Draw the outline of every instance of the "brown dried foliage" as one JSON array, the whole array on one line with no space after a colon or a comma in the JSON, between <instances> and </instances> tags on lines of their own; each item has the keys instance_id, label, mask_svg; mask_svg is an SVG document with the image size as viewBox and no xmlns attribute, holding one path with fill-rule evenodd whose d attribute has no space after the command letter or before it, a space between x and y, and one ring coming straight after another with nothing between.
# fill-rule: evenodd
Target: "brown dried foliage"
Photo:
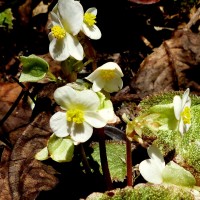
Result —
<instances>
[{"instance_id":1,"label":"brown dried foliage","mask_svg":"<svg viewBox=\"0 0 200 200\"><path fill-rule=\"evenodd\" d=\"M188 87L195 91L200 92L200 84L199 80L198 75L200 71L200 35L187 30L178 30L171 39L167 40L162 43L160 47L154 49L154 52L145 58L141 64L136 76L135 80L132 82L132 86L135 90L138 95L142 98L150 94L160 92L162 91L177 90L181 89L184 90Z\"/></svg>"},{"instance_id":2,"label":"brown dried foliage","mask_svg":"<svg viewBox=\"0 0 200 200\"><path fill-rule=\"evenodd\" d=\"M24 199L35 199L38 195L40 191L45 190L50 190L56 185L58 181L55 176L56 172L51 166L46 165L41 162L34 159L34 155L41 149L45 146L49 137L51 133L48 123L49 119L49 115L43 112L38 115L33 122L26 127L22 133L20 129L12 132L11 137L16 134L19 136L12 149L4 148L3 154L1 159L0 170L0 185L2 186L0 192L0 199L4 200L15 199L13 200Z\"/></svg>"}]
</instances>

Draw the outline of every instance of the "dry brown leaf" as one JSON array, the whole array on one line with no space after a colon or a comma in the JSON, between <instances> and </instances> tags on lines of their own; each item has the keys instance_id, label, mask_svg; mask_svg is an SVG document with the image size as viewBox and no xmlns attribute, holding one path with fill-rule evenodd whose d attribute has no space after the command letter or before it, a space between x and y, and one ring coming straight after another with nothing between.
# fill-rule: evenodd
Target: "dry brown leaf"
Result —
<instances>
[{"instance_id":1,"label":"dry brown leaf","mask_svg":"<svg viewBox=\"0 0 200 200\"><path fill-rule=\"evenodd\" d=\"M4 199L8 200L11 199L15 200L22 199L27 199L31 200L36 198L42 190L50 190L59 182L55 176L56 172L51 166L46 165L41 162L34 159L34 155L41 149L46 146L47 141L50 135L52 134L50 129L49 124L50 115L46 113L42 112L37 116L33 122L26 127L17 140L10 154L7 153L7 160L5 155L1 158L5 161L0 163L0 177L5 177L0 179L0 185L5 185L0 191L0 199ZM4 151L8 151L5 148ZM15 129L15 133L17 132ZM21 131L21 129L18 130Z\"/></svg>"},{"instance_id":2,"label":"dry brown leaf","mask_svg":"<svg viewBox=\"0 0 200 200\"><path fill-rule=\"evenodd\" d=\"M1 157L0 170L0 185L1 189L0 194L0 200L8 200L12 199L11 193L9 185L8 172L9 164L8 160L10 156L11 152L10 149L9 149L5 147L3 153Z\"/></svg>"},{"instance_id":3,"label":"dry brown leaf","mask_svg":"<svg viewBox=\"0 0 200 200\"><path fill-rule=\"evenodd\" d=\"M29 123L32 112L30 105L29 105L21 100L20 101L18 105L17 105L15 109L8 118L3 124L0 128L0 134L4 133L4 134L9 132L21 126L25 125ZM16 83L0 83L0 120L4 117L10 108L16 100L22 90L22 88Z\"/></svg>"},{"instance_id":4,"label":"dry brown leaf","mask_svg":"<svg viewBox=\"0 0 200 200\"><path fill-rule=\"evenodd\" d=\"M135 80L130 84L135 90L138 95L142 98L153 93L164 91L175 90L184 90L188 87L195 91L200 92L200 81L199 77L200 71L200 35L186 30L178 30L170 40L164 41L160 47L154 49L154 52L145 58L141 64L136 76Z\"/></svg>"}]
</instances>

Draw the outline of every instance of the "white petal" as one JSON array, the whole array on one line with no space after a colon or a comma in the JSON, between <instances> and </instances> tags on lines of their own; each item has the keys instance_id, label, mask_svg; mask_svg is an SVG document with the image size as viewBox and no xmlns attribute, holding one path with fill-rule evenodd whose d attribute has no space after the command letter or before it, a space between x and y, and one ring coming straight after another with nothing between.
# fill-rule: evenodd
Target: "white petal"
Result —
<instances>
[{"instance_id":1,"label":"white petal","mask_svg":"<svg viewBox=\"0 0 200 200\"><path fill-rule=\"evenodd\" d=\"M70 135L73 140L78 143L83 143L87 141L92 135L93 131L93 128L88 124L84 122L83 124L77 124L73 123L73 126L75 127L73 127Z\"/></svg>"},{"instance_id":2,"label":"white petal","mask_svg":"<svg viewBox=\"0 0 200 200\"><path fill-rule=\"evenodd\" d=\"M60 0L62 1L58 1L58 9L61 17L61 21L64 27L67 32L73 34L71 35L75 35L78 34L82 26L84 13L82 5L77 1L67 0Z\"/></svg>"},{"instance_id":3,"label":"white petal","mask_svg":"<svg viewBox=\"0 0 200 200\"><path fill-rule=\"evenodd\" d=\"M103 89L108 92L110 93L120 91L118 90L122 89L123 85L123 82L121 78L119 77L114 78L116 79L111 79L109 82L108 80L106 84L105 84Z\"/></svg>"},{"instance_id":4,"label":"white petal","mask_svg":"<svg viewBox=\"0 0 200 200\"><path fill-rule=\"evenodd\" d=\"M150 158L156 162L161 171L163 170L165 166L165 162L163 156L160 151L156 146L152 145L149 147L148 146L147 152Z\"/></svg>"},{"instance_id":5,"label":"white petal","mask_svg":"<svg viewBox=\"0 0 200 200\"><path fill-rule=\"evenodd\" d=\"M57 88L54 93L54 98L57 104L59 104L62 108L63 109L68 109L72 106L75 99L78 98L77 95L76 91L72 88L68 86L64 86Z\"/></svg>"},{"instance_id":6,"label":"white petal","mask_svg":"<svg viewBox=\"0 0 200 200\"><path fill-rule=\"evenodd\" d=\"M99 28L95 25L91 26L86 25L88 24L83 23L82 28L83 33L91 39L96 40L100 39L101 37L101 32Z\"/></svg>"},{"instance_id":7,"label":"white petal","mask_svg":"<svg viewBox=\"0 0 200 200\"><path fill-rule=\"evenodd\" d=\"M179 124L179 132L181 133L182 137L185 131L184 125L185 126L181 117Z\"/></svg>"},{"instance_id":8,"label":"white petal","mask_svg":"<svg viewBox=\"0 0 200 200\"><path fill-rule=\"evenodd\" d=\"M77 97L73 102L78 108L79 104L80 106L81 107L83 111L96 111L98 108L100 104L100 101L96 93L91 90L84 90L82 91L77 91L77 95L78 99Z\"/></svg>"},{"instance_id":9,"label":"white petal","mask_svg":"<svg viewBox=\"0 0 200 200\"><path fill-rule=\"evenodd\" d=\"M52 58L57 61L61 61L65 60L69 57L69 53L66 42L66 37L62 39L57 40L56 38L52 38L50 34L49 37L51 39L52 39L50 43L49 47L49 51Z\"/></svg>"},{"instance_id":10,"label":"white petal","mask_svg":"<svg viewBox=\"0 0 200 200\"><path fill-rule=\"evenodd\" d=\"M76 37L72 36L69 33L67 36L67 47L70 55L76 59L77 60L83 60L83 48L82 46Z\"/></svg>"},{"instance_id":11,"label":"white petal","mask_svg":"<svg viewBox=\"0 0 200 200\"><path fill-rule=\"evenodd\" d=\"M85 121L93 127L97 128L101 128L105 126L107 122L106 119L102 118L101 115L95 112L86 112L84 117Z\"/></svg>"},{"instance_id":12,"label":"white petal","mask_svg":"<svg viewBox=\"0 0 200 200\"><path fill-rule=\"evenodd\" d=\"M184 106L185 107L186 102L187 104L190 103L188 104L192 103L191 102L189 95L190 90L191 89L187 88L182 97L182 110ZM191 106L189 104L189 107Z\"/></svg>"},{"instance_id":13,"label":"white petal","mask_svg":"<svg viewBox=\"0 0 200 200\"><path fill-rule=\"evenodd\" d=\"M179 115L181 115L182 107L182 102L180 96L176 95L175 97L174 95L173 101L174 109L174 113L177 120L179 120L181 116Z\"/></svg>"},{"instance_id":14,"label":"white petal","mask_svg":"<svg viewBox=\"0 0 200 200\"><path fill-rule=\"evenodd\" d=\"M50 126L52 130L57 137L65 137L69 135L69 133L67 131L67 126L66 113L64 112L58 112L54 114L50 119Z\"/></svg>"},{"instance_id":15,"label":"white petal","mask_svg":"<svg viewBox=\"0 0 200 200\"><path fill-rule=\"evenodd\" d=\"M108 69L115 70L116 74L117 72L120 77L123 77L123 74L121 69L117 63L113 62L108 62L106 63L97 69L103 69L107 70Z\"/></svg>"},{"instance_id":16,"label":"white petal","mask_svg":"<svg viewBox=\"0 0 200 200\"><path fill-rule=\"evenodd\" d=\"M97 9L94 7L89 8L86 12L87 13L91 13L96 16L97 14Z\"/></svg>"},{"instance_id":17,"label":"white petal","mask_svg":"<svg viewBox=\"0 0 200 200\"><path fill-rule=\"evenodd\" d=\"M91 82L93 82L93 81L97 79L95 78L99 76L99 74L98 67L96 70L91 73L91 74L84 78Z\"/></svg>"},{"instance_id":18,"label":"white petal","mask_svg":"<svg viewBox=\"0 0 200 200\"><path fill-rule=\"evenodd\" d=\"M149 159L142 161L139 165L139 170L141 174L145 180L151 183L158 184L162 183L163 182L162 177L162 172L155 161L150 159Z\"/></svg>"},{"instance_id":19,"label":"white petal","mask_svg":"<svg viewBox=\"0 0 200 200\"><path fill-rule=\"evenodd\" d=\"M55 90L54 94L54 98L57 103L64 109L67 109L65 110L76 108L85 111L95 111L98 109L100 102L100 101L96 93L91 90L89 90L77 91L72 88L71 87L66 85Z\"/></svg>"},{"instance_id":20,"label":"white petal","mask_svg":"<svg viewBox=\"0 0 200 200\"><path fill-rule=\"evenodd\" d=\"M102 109L98 111L98 112L102 118L103 118L108 122L113 121L115 118L116 117L114 112L113 109L109 108L104 108L106 109Z\"/></svg>"},{"instance_id":21,"label":"white petal","mask_svg":"<svg viewBox=\"0 0 200 200\"><path fill-rule=\"evenodd\" d=\"M58 25L62 27L63 27L61 22L58 16L58 14L57 16L54 12L50 12L51 22L52 26Z\"/></svg>"},{"instance_id":22,"label":"white petal","mask_svg":"<svg viewBox=\"0 0 200 200\"><path fill-rule=\"evenodd\" d=\"M106 83L101 77L97 77L95 81L93 82L92 89L94 92L98 92L104 87Z\"/></svg>"}]
</instances>

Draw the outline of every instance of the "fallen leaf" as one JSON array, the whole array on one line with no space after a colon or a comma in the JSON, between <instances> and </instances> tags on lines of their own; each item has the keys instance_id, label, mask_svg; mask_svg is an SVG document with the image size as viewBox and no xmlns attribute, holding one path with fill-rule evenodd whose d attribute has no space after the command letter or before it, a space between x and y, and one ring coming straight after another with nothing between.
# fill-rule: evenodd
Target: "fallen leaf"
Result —
<instances>
[{"instance_id":1,"label":"fallen leaf","mask_svg":"<svg viewBox=\"0 0 200 200\"><path fill-rule=\"evenodd\" d=\"M20 127L29 123L32 112L30 105L26 102L25 102L21 99L14 110L2 125L1 127L0 125L0 135L3 134L7 133L16 129L19 127ZM2 120L9 110L20 94L22 90L21 86L20 86L16 83L0 83L0 120Z\"/></svg>"},{"instance_id":2,"label":"fallen leaf","mask_svg":"<svg viewBox=\"0 0 200 200\"><path fill-rule=\"evenodd\" d=\"M26 126L23 132L21 132L20 137L18 133L19 138L16 141L10 155L7 152L7 160L5 155L1 158L5 161L0 163L0 177L4 177L0 179L0 185L2 185L0 192L0 199L4 199L8 200L12 199L16 200L21 199L35 199L39 195L40 191L46 190L50 190L58 183L58 179L55 177L56 171L52 167L45 164L35 159L34 155L44 147L46 146L48 138L52 134L49 125L50 114L43 112L37 116L33 122ZM7 149L5 148L3 153L6 153ZM19 129L20 132L23 129Z\"/></svg>"},{"instance_id":3,"label":"fallen leaf","mask_svg":"<svg viewBox=\"0 0 200 200\"><path fill-rule=\"evenodd\" d=\"M171 39L167 40L162 43L160 47L154 49L154 52L145 58L141 64L139 69L134 80L132 81L131 85L138 95L142 98L153 93L164 91L177 90L184 90L188 87L195 91L200 92L200 83L199 79L200 69L199 65L200 63L200 36L199 34L184 30L178 30Z\"/></svg>"}]
</instances>

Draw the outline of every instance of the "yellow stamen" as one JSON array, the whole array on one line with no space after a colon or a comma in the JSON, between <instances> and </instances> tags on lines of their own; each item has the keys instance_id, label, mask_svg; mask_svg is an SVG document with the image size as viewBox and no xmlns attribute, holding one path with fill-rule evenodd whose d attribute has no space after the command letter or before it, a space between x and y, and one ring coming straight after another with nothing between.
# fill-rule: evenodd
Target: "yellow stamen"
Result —
<instances>
[{"instance_id":1,"label":"yellow stamen","mask_svg":"<svg viewBox=\"0 0 200 200\"><path fill-rule=\"evenodd\" d=\"M66 32L63 28L58 25L56 25L51 28L52 33L55 38L60 39L64 38L66 34Z\"/></svg>"},{"instance_id":2,"label":"yellow stamen","mask_svg":"<svg viewBox=\"0 0 200 200\"><path fill-rule=\"evenodd\" d=\"M90 13L87 13L87 11L84 15L84 21L88 26L92 26L96 23L96 19L95 21L96 17L94 14Z\"/></svg>"},{"instance_id":3,"label":"yellow stamen","mask_svg":"<svg viewBox=\"0 0 200 200\"><path fill-rule=\"evenodd\" d=\"M76 109L70 109L72 110L68 110L66 113L67 121L72 121L78 124L80 124L84 122L84 114L82 110Z\"/></svg>"},{"instance_id":4,"label":"yellow stamen","mask_svg":"<svg viewBox=\"0 0 200 200\"><path fill-rule=\"evenodd\" d=\"M115 76L115 74L113 70L103 70L99 73L101 73L101 77L106 80L110 80L114 78Z\"/></svg>"},{"instance_id":5,"label":"yellow stamen","mask_svg":"<svg viewBox=\"0 0 200 200\"><path fill-rule=\"evenodd\" d=\"M181 116L184 124L191 124L191 114L190 109L187 105L187 107L185 107L181 113Z\"/></svg>"}]
</instances>

